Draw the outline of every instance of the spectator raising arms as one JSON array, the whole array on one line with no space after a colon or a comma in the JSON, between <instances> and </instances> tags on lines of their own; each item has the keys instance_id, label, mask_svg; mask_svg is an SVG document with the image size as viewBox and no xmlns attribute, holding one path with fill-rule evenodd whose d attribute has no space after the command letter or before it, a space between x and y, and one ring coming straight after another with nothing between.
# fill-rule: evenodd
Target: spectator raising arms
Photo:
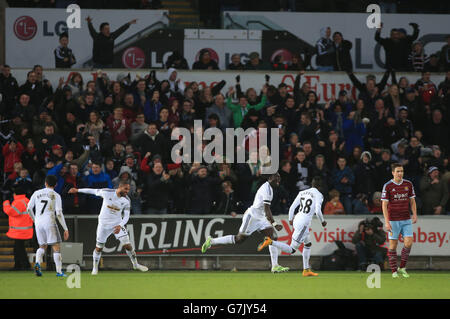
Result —
<instances>
[{"instance_id":1,"label":"spectator raising arms","mask_svg":"<svg viewBox=\"0 0 450 319\"><path fill-rule=\"evenodd\" d=\"M414 30L413 34L410 36L405 34L403 30L393 29L391 31L390 38L381 38L380 34L383 27L383 23L381 23L380 28L377 28L375 35L375 40L382 45L385 51L385 68L388 70L394 69L398 71L409 71L408 57L410 53L412 43L418 38L419 32L419 26L415 23L410 23Z\"/></svg>"},{"instance_id":2,"label":"spectator raising arms","mask_svg":"<svg viewBox=\"0 0 450 319\"><path fill-rule=\"evenodd\" d=\"M91 37L93 38L93 58L94 68L112 68L113 64L113 56L114 42L116 38L117 38L129 28L131 24L135 24L137 20L135 19L125 24L115 31L111 33L109 23L103 22L100 26L100 32L98 33L94 28L92 24L92 19L89 15L86 19Z\"/></svg>"}]
</instances>

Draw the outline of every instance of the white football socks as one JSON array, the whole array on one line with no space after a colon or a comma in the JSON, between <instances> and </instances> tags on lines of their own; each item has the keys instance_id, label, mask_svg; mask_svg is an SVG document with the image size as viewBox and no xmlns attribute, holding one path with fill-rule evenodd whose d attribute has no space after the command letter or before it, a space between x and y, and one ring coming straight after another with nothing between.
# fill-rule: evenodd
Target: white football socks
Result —
<instances>
[{"instance_id":1,"label":"white football socks","mask_svg":"<svg viewBox=\"0 0 450 319\"><path fill-rule=\"evenodd\" d=\"M125 249L126 252L132 263L134 267L136 267L138 263L137 262L136 254L134 248L133 250L129 250Z\"/></svg>"},{"instance_id":2,"label":"white football socks","mask_svg":"<svg viewBox=\"0 0 450 319\"><path fill-rule=\"evenodd\" d=\"M272 245L276 247L282 251L289 254L293 253L293 249L292 247L284 243L277 241L272 241Z\"/></svg>"},{"instance_id":3,"label":"white football socks","mask_svg":"<svg viewBox=\"0 0 450 319\"><path fill-rule=\"evenodd\" d=\"M42 264L43 260L43 257L45 253L45 250L43 248L39 248L36 252L36 261L37 263Z\"/></svg>"},{"instance_id":4,"label":"white football socks","mask_svg":"<svg viewBox=\"0 0 450 319\"><path fill-rule=\"evenodd\" d=\"M102 252L97 252L96 248L95 250L94 248L93 255L93 267L94 269L98 269L98 265L101 257Z\"/></svg>"},{"instance_id":5,"label":"white football socks","mask_svg":"<svg viewBox=\"0 0 450 319\"><path fill-rule=\"evenodd\" d=\"M62 273L62 258L60 253L58 252L54 252L53 255L54 263L55 261L56 271L58 273Z\"/></svg>"},{"instance_id":6,"label":"white football socks","mask_svg":"<svg viewBox=\"0 0 450 319\"><path fill-rule=\"evenodd\" d=\"M278 261L279 249L276 247L272 245L269 245L270 256L271 256L272 267L278 266Z\"/></svg>"},{"instance_id":7,"label":"white football socks","mask_svg":"<svg viewBox=\"0 0 450 319\"><path fill-rule=\"evenodd\" d=\"M304 245L302 254L303 256L303 268L305 269L309 269L310 267L309 262L311 250L310 247L305 246Z\"/></svg>"},{"instance_id":8,"label":"white football socks","mask_svg":"<svg viewBox=\"0 0 450 319\"><path fill-rule=\"evenodd\" d=\"M211 239L211 244L214 245L223 244L221 245L230 244L235 244L234 235L229 235L221 237Z\"/></svg>"}]
</instances>

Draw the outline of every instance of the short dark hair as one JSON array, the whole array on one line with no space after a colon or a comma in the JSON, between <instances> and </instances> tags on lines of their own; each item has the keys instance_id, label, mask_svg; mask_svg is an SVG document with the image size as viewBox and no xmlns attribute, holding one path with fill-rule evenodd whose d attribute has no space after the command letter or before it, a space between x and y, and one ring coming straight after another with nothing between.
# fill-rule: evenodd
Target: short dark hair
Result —
<instances>
[{"instance_id":1,"label":"short dark hair","mask_svg":"<svg viewBox=\"0 0 450 319\"><path fill-rule=\"evenodd\" d=\"M130 181L128 180L120 180L119 183L119 187L125 185L130 185Z\"/></svg>"},{"instance_id":2,"label":"short dark hair","mask_svg":"<svg viewBox=\"0 0 450 319\"><path fill-rule=\"evenodd\" d=\"M400 167L403 168L403 165L399 163L392 163L391 166L392 172L394 172L396 168Z\"/></svg>"},{"instance_id":3,"label":"short dark hair","mask_svg":"<svg viewBox=\"0 0 450 319\"><path fill-rule=\"evenodd\" d=\"M57 183L57 177L54 175L47 175L45 179L45 183L49 186L51 187L55 187Z\"/></svg>"},{"instance_id":4,"label":"short dark hair","mask_svg":"<svg viewBox=\"0 0 450 319\"><path fill-rule=\"evenodd\" d=\"M322 178L320 176L316 176L312 179L311 186L318 189L321 188L322 184Z\"/></svg>"},{"instance_id":5,"label":"short dark hair","mask_svg":"<svg viewBox=\"0 0 450 319\"><path fill-rule=\"evenodd\" d=\"M94 161L93 160L92 165L96 165L101 167L102 165L103 164L99 161Z\"/></svg>"},{"instance_id":6,"label":"short dark hair","mask_svg":"<svg viewBox=\"0 0 450 319\"><path fill-rule=\"evenodd\" d=\"M100 31L102 31L105 26L109 25L109 23L105 22L104 22L100 24Z\"/></svg>"}]
</instances>

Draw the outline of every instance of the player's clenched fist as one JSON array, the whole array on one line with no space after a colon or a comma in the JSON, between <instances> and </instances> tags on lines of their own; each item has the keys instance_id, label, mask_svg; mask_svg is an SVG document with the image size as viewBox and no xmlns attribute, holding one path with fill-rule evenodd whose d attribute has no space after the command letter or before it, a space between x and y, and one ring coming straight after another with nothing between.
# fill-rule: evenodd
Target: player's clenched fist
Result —
<instances>
[{"instance_id":1,"label":"player's clenched fist","mask_svg":"<svg viewBox=\"0 0 450 319\"><path fill-rule=\"evenodd\" d=\"M76 188L72 188L67 192L70 194L74 194L78 192L78 189Z\"/></svg>"},{"instance_id":2,"label":"player's clenched fist","mask_svg":"<svg viewBox=\"0 0 450 319\"><path fill-rule=\"evenodd\" d=\"M392 230L390 223L390 222L387 221L385 226L387 231L389 232L393 231Z\"/></svg>"}]
</instances>

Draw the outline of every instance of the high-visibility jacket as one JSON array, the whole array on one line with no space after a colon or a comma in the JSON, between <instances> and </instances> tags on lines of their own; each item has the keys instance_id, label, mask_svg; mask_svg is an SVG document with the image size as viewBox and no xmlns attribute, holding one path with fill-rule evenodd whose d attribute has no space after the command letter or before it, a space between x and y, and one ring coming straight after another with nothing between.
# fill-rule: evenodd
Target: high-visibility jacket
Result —
<instances>
[{"instance_id":1,"label":"high-visibility jacket","mask_svg":"<svg viewBox=\"0 0 450 319\"><path fill-rule=\"evenodd\" d=\"M25 195L15 195L14 200L12 204L7 200L3 202L3 210L9 217L9 230L7 233L7 237L14 239L22 239L24 240L33 238L33 221L29 215L27 211L27 207L29 200Z\"/></svg>"}]
</instances>

